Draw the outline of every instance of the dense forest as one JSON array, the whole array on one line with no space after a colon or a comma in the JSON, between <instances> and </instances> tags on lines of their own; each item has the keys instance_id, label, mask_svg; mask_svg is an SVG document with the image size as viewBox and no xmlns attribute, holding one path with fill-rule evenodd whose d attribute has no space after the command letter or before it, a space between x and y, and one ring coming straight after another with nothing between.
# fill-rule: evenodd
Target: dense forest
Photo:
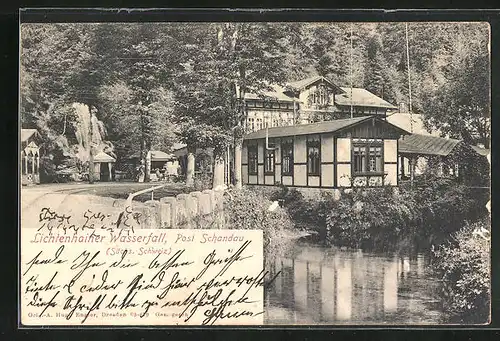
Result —
<instances>
[{"instance_id":1,"label":"dense forest","mask_svg":"<svg viewBox=\"0 0 500 341\"><path fill-rule=\"evenodd\" d=\"M174 141L184 142L193 148L200 145L214 147L216 152L231 144L237 145L241 141L242 95L246 92L258 93L267 90L270 83L281 84L314 75L323 75L341 86L363 87L393 104L408 103L410 87L412 112L422 114L427 128L437 129L446 135L489 147L490 129L490 84L489 25L484 23L437 23L409 23L407 31L405 23L178 23L25 24L21 25L20 108L22 128L37 128L44 139L44 168L53 170L75 166L76 144L94 148L95 134L107 142L102 149L118 159L153 149L168 150ZM74 103L81 103L88 108L88 119L75 109ZM90 134L90 139L82 139L81 134ZM407 46L410 70L408 74Z\"/></svg>"}]
</instances>

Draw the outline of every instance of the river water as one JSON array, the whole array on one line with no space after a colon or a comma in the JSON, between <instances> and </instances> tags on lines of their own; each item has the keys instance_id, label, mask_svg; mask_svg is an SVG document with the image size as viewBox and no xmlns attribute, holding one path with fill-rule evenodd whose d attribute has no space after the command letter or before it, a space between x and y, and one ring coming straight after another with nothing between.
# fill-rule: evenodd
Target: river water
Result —
<instances>
[{"instance_id":1,"label":"river water","mask_svg":"<svg viewBox=\"0 0 500 341\"><path fill-rule=\"evenodd\" d=\"M446 323L446 313L440 308L439 291L439 282L430 269L428 256L423 254L410 256L369 253L358 250L351 251L313 246L303 243L297 243L286 257L277 258L270 267L273 274L281 271L266 292L265 324L293 325L298 324L396 324L400 325L413 324L439 324Z\"/></svg>"}]
</instances>

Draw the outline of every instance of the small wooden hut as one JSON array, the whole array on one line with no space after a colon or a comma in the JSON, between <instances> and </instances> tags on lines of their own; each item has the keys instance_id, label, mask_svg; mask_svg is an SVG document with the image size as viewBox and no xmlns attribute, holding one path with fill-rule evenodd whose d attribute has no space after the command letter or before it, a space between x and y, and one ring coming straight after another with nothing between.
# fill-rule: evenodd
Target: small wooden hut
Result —
<instances>
[{"instance_id":1,"label":"small wooden hut","mask_svg":"<svg viewBox=\"0 0 500 341\"><path fill-rule=\"evenodd\" d=\"M21 142L20 144L21 182L23 185L36 184L40 183L40 153L41 137L36 129L21 129L20 138Z\"/></svg>"},{"instance_id":2,"label":"small wooden hut","mask_svg":"<svg viewBox=\"0 0 500 341\"><path fill-rule=\"evenodd\" d=\"M94 156L94 164L95 174L99 174L99 181L113 181L113 164L117 161L113 157L102 151Z\"/></svg>"}]
</instances>

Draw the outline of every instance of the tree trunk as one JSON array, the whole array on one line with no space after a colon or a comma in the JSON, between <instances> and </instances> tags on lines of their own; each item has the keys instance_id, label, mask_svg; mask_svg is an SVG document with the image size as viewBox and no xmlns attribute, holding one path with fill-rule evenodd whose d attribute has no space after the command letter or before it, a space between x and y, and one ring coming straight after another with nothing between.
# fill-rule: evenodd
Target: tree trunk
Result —
<instances>
[{"instance_id":1,"label":"tree trunk","mask_svg":"<svg viewBox=\"0 0 500 341\"><path fill-rule=\"evenodd\" d=\"M416 160L416 158L414 157L410 157L410 162L409 160L410 166L410 186L413 187L415 178Z\"/></svg>"},{"instance_id":2,"label":"tree trunk","mask_svg":"<svg viewBox=\"0 0 500 341\"><path fill-rule=\"evenodd\" d=\"M224 159L222 155L218 154L217 155L214 150L214 159L213 180L213 188L215 188L220 187L224 185Z\"/></svg>"},{"instance_id":3,"label":"tree trunk","mask_svg":"<svg viewBox=\"0 0 500 341\"><path fill-rule=\"evenodd\" d=\"M146 147L144 160L145 162L145 173L144 182L148 182L150 181L151 169L151 161L149 157L148 156L150 149Z\"/></svg>"},{"instance_id":4,"label":"tree trunk","mask_svg":"<svg viewBox=\"0 0 500 341\"><path fill-rule=\"evenodd\" d=\"M186 174L186 185L189 186L193 186L194 184L195 163L195 156L193 151L188 149L187 161Z\"/></svg>"},{"instance_id":5,"label":"tree trunk","mask_svg":"<svg viewBox=\"0 0 500 341\"><path fill-rule=\"evenodd\" d=\"M94 162L93 149L92 151L93 145L93 133L92 112L91 107L92 106L88 105L89 115L90 115L89 132L89 161L89 183L93 185L95 176L94 174L95 170Z\"/></svg>"},{"instance_id":6,"label":"tree trunk","mask_svg":"<svg viewBox=\"0 0 500 341\"><path fill-rule=\"evenodd\" d=\"M234 184L237 190L242 188L242 172L241 167L242 149L242 145L243 141L240 137L235 139L234 152L234 162L235 182Z\"/></svg>"}]
</instances>

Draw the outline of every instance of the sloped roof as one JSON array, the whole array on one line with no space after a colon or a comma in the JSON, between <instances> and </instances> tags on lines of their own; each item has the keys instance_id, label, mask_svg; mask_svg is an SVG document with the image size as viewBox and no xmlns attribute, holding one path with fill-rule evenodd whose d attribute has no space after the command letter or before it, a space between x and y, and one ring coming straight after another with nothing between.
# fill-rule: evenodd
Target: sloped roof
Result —
<instances>
[{"instance_id":1,"label":"sloped roof","mask_svg":"<svg viewBox=\"0 0 500 341\"><path fill-rule=\"evenodd\" d=\"M373 94L367 90L362 88L352 88L352 105L357 106L374 107L378 107L390 109L396 109L397 107L377 96ZM335 104L342 105L351 106L351 87L340 87L345 93L337 95L335 98Z\"/></svg>"},{"instance_id":2,"label":"sloped roof","mask_svg":"<svg viewBox=\"0 0 500 341\"><path fill-rule=\"evenodd\" d=\"M176 157L175 156L175 155L166 153L161 151L150 151L151 155L151 161L169 161Z\"/></svg>"},{"instance_id":3,"label":"sloped roof","mask_svg":"<svg viewBox=\"0 0 500 341\"><path fill-rule=\"evenodd\" d=\"M184 143L174 143L172 147L172 150L175 151L186 147L188 145Z\"/></svg>"},{"instance_id":4,"label":"sloped roof","mask_svg":"<svg viewBox=\"0 0 500 341\"><path fill-rule=\"evenodd\" d=\"M322 80L338 90L339 92L335 98L336 104L341 105L351 105L351 87L339 87L326 78L321 76L314 76L301 80L287 83L287 86L298 90L302 90L306 87L318 81ZM356 106L377 107L391 109L397 109L397 107L377 96L365 89L361 88L352 88L352 94L353 100L352 104ZM300 102L297 98L292 97L285 94L285 88L278 85L271 85L272 91L263 92L262 96L284 102ZM262 97L252 93L245 93L245 99L256 100L262 98Z\"/></svg>"},{"instance_id":5,"label":"sloped roof","mask_svg":"<svg viewBox=\"0 0 500 341\"><path fill-rule=\"evenodd\" d=\"M339 87L326 78L322 76L313 76L308 78L293 82L289 82L287 85L298 90L302 90L308 86L318 81L323 80L323 81L328 83L333 87L341 91L343 91L343 89Z\"/></svg>"},{"instance_id":6,"label":"sloped roof","mask_svg":"<svg viewBox=\"0 0 500 341\"><path fill-rule=\"evenodd\" d=\"M353 126L367 120L372 119L378 120L386 124L393 125L383 120L370 116L363 116L354 118L333 120L320 122L309 124L303 124L288 126L268 128L267 133L270 138L276 137L291 136L325 133L334 132ZM245 140L266 138L266 129L261 129L261 130L247 134L244 138ZM394 126L396 129L400 130L404 133L409 134L409 133L398 127Z\"/></svg>"},{"instance_id":7,"label":"sloped roof","mask_svg":"<svg viewBox=\"0 0 500 341\"><path fill-rule=\"evenodd\" d=\"M402 113L399 112L395 113L391 113L387 115L387 121L401 128L416 134L436 136L440 136L440 131L433 131L429 132L429 131L425 129L422 118L421 114L414 114L410 115L409 113Z\"/></svg>"},{"instance_id":8,"label":"sloped roof","mask_svg":"<svg viewBox=\"0 0 500 341\"><path fill-rule=\"evenodd\" d=\"M273 85L270 87L274 90L270 91L263 92L262 96L266 98L268 98L280 101L289 102L300 102L299 100L293 97L288 96L284 93L285 89L282 87L278 85ZM246 93L244 98L247 99L251 99L255 100L257 99L261 99L262 97L252 93Z\"/></svg>"},{"instance_id":9,"label":"sloped roof","mask_svg":"<svg viewBox=\"0 0 500 341\"><path fill-rule=\"evenodd\" d=\"M479 154L483 156L488 156L490 153L490 149L483 148L476 146L471 146L473 150L477 152Z\"/></svg>"},{"instance_id":10,"label":"sloped roof","mask_svg":"<svg viewBox=\"0 0 500 341\"><path fill-rule=\"evenodd\" d=\"M448 156L452 151L461 141L459 140L434 136L417 134L413 134L411 135L405 136L399 139L399 152L406 154L426 155L435 156Z\"/></svg>"},{"instance_id":11,"label":"sloped roof","mask_svg":"<svg viewBox=\"0 0 500 341\"><path fill-rule=\"evenodd\" d=\"M101 162L115 162L116 160L112 157L106 153L101 151L96 155L94 157L94 162L100 163Z\"/></svg>"},{"instance_id":12,"label":"sloped roof","mask_svg":"<svg viewBox=\"0 0 500 341\"><path fill-rule=\"evenodd\" d=\"M38 131L35 129L21 129L21 135L20 133L21 141L21 142L25 142L35 134L38 134Z\"/></svg>"}]
</instances>

